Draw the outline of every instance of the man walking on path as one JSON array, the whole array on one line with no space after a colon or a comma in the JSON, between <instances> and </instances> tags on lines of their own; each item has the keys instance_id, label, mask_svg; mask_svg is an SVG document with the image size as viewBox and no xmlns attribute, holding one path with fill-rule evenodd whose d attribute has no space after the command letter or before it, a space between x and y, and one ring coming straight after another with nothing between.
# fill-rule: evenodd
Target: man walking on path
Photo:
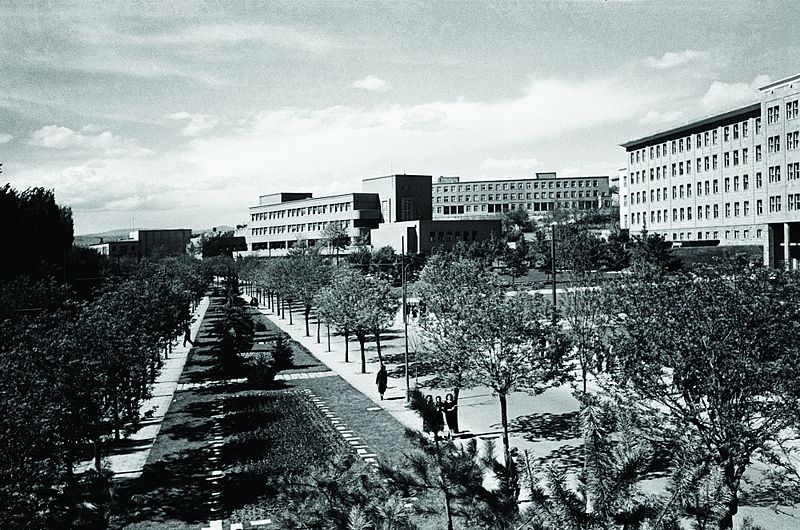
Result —
<instances>
[{"instance_id":1,"label":"man walking on path","mask_svg":"<svg viewBox=\"0 0 800 530\"><path fill-rule=\"evenodd\" d=\"M384 398L384 394L387 388L388 380L388 375L385 367L382 363L380 369L378 372L376 378L376 383L378 390L382 401Z\"/></svg>"},{"instance_id":2,"label":"man walking on path","mask_svg":"<svg viewBox=\"0 0 800 530\"><path fill-rule=\"evenodd\" d=\"M187 342L188 342L193 346L195 345L191 339L191 333L190 326L188 322L186 322L184 327L184 331L183 346L185 347Z\"/></svg>"}]
</instances>

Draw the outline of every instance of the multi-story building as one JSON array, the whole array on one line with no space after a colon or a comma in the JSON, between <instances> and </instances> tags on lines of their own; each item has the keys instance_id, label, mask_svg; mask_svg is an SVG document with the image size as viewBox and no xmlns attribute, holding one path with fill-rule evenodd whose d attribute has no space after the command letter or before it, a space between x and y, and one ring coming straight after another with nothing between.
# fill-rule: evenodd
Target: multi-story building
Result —
<instances>
[{"instance_id":1,"label":"multi-story building","mask_svg":"<svg viewBox=\"0 0 800 530\"><path fill-rule=\"evenodd\" d=\"M537 218L554 209L587 210L612 207L612 198L609 191L609 176L558 177L555 172L537 173L535 178L503 180L461 181L459 177L441 177L433 185L433 219L475 219L498 218L503 211L521 208L526 209L531 217Z\"/></svg>"},{"instance_id":2,"label":"multi-story building","mask_svg":"<svg viewBox=\"0 0 800 530\"><path fill-rule=\"evenodd\" d=\"M661 233L671 241L698 241L706 244L763 246L765 265L797 268L800 257L800 167L800 117L797 110L800 96L800 74L762 87L759 102L622 144L627 153L627 170L622 179L620 190L620 225L634 232L644 230Z\"/></svg>"},{"instance_id":3,"label":"multi-story building","mask_svg":"<svg viewBox=\"0 0 800 530\"><path fill-rule=\"evenodd\" d=\"M276 193L260 196L258 205L250 208L250 219L246 231L247 249L266 256L283 255L299 240L304 240L310 245L314 245L322 238L323 232L330 223L334 223L345 229L352 241L362 236L368 236L370 230L377 227L381 219L381 211L378 195L371 193L351 193L332 196L313 198L311 193Z\"/></svg>"}]
</instances>

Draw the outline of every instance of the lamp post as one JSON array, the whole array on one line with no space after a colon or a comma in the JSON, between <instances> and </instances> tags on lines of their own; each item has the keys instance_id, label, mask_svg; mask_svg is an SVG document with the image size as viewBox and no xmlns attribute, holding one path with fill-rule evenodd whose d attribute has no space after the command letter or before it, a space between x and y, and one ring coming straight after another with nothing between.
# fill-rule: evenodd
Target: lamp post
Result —
<instances>
[{"instance_id":1,"label":"lamp post","mask_svg":"<svg viewBox=\"0 0 800 530\"><path fill-rule=\"evenodd\" d=\"M551 223L551 263L552 285L552 302L553 306L552 315L552 325L555 327L557 323L557 304L556 281L556 222Z\"/></svg>"},{"instance_id":2,"label":"lamp post","mask_svg":"<svg viewBox=\"0 0 800 530\"><path fill-rule=\"evenodd\" d=\"M410 402L410 385L409 362L408 335L407 301L407 294L405 256L405 236L401 236L401 267L402 297L402 306L404 330L405 353L404 355L405 371L406 393L406 401Z\"/></svg>"}]
</instances>

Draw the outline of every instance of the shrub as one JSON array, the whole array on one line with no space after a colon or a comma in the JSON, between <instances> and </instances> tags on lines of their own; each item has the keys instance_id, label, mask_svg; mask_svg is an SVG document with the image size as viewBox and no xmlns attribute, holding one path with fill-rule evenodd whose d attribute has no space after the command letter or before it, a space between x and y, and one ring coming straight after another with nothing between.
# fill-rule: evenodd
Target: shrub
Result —
<instances>
[{"instance_id":1,"label":"shrub","mask_svg":"<svg viewBox=\"0 0 800 530\"><path fill-rule=\"evenodd\" d=\"M285 333L280 333L277 338L273 346L272 357L274 361L275 369L278 371L290 368L293 366L293 352L290 340Z\"/></svg>"},{"instance_id":2,"label":"shrub","mask_svg":"<svg viewBox=\"0 0 800 530\"><path fill-rule=\"evenodd\" d=\"M266 353L260 353L249 360L248 364L247 379L254 386L260 388L269 388L273 383L277 371L272 356Z\"/></svg>"}]
</instances>

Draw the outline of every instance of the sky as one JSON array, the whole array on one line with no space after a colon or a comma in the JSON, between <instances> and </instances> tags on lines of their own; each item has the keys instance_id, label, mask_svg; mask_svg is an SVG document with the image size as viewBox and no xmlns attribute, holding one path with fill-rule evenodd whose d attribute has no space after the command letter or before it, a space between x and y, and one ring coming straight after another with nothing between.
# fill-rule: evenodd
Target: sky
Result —
<instances>
[{"instance_id":1,"label":"sky","mask_svg":"<svg viewBox=\"0 0 800 530\"><path fill-rule=\"evenodd\" d=\"M21 190L33 185L54 189L58 203L72 207L76 235L122 228L204 228L245 223L260 194L299 190L320 196L360 190L362 178L398 173L460 176L464 179L532 177L537 171L556 171L561 175L614 175L626 162L620 143L757 101L759 86L800 72L800 40L795 36L800 7L796 0L616 1L587 0L467 1L286 1L226 0L173 2L149 0L86 2L0 0L0 181Z\"/></svg>"}]
</instances>

